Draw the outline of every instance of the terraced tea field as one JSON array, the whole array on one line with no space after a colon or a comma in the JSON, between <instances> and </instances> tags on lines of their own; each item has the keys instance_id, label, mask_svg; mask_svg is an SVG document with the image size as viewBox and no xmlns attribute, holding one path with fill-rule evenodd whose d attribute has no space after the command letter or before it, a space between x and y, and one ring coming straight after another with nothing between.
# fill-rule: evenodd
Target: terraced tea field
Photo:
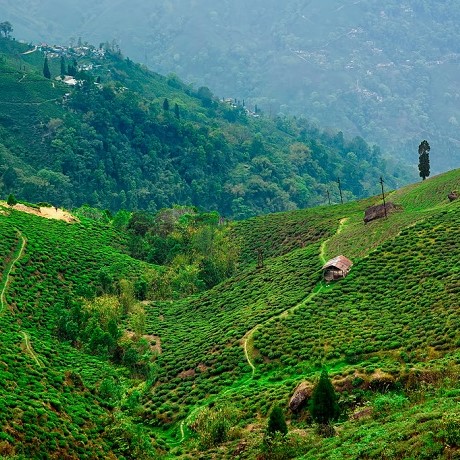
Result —
<instances>
[{"instance_id":1,"label":"terraced tea field","mask_svg":"<svg viewBox=\"0 0 460 460\"><path fill-rule=\"evenodd\" d=\"M240 248L240 265L236 275L205 292L175 301L144 302L146 334L158 354L148 378L133 377L125 367L91 355L82 348L55 339L58 316L69 300L101 294L102 277L135 279L159 269L125 255L126 236L110 225L84 218L73 224L44 219L2 207L0 211L0 289L2 293L0 387L2 397L0 452L28 457L108 458L113 457L143 458L233 458L235 450L242 449L239 458L258 458L267 415L275 402L286 411L292 433L297 433L296 458L400 458L413 449L421 459L456 452L455 412L458 402L460 319L458 309L460 260L460 202L448 202L447 192L460 188L460 171L454 171L389 194L388 199L403 207L397 212L366 225L362 222L366 207L380 202L378 197L359 202L262 217L230 224ZM322 439L311 426L306 411L294 413L287 411L289 400L300 381L314 382L324 364L338 387L343 415L335 438ZM202 414L217 414L223 407L237 414L226 443L203 449L196 434L196 424ZM323 260L342 253L354 261L351 273L338 283L326 284L322 279ZM354 412L364 410L364 418L354 418Z\"/></svg>"},{"instance_id":2,"label":"terraced tea field","mask_svg":"<svg viewBox=\"0 0 460 460\"><path fill-rule=\"evenodd\" d=\"M108 458L117 446L113 439L106 439L105 428L109 422L109 403L97 391L103 380L110 379L122 386L129 385L127 372L55 339L55 324L59 310L64 305L66 297L95 292L98 284L98 274L103 267L111 267L118 273L134 276L143 270L142 264L122 253L123 237L107 227L93 223L74 224L52 221L2 207L0 211L1 290L2 310L0 317L0 329L2 337L0 344L0 388L1 400L0 423L2 430L0 449L1 455L16 454L25 458Z\"/></svg>"}]
</instances>

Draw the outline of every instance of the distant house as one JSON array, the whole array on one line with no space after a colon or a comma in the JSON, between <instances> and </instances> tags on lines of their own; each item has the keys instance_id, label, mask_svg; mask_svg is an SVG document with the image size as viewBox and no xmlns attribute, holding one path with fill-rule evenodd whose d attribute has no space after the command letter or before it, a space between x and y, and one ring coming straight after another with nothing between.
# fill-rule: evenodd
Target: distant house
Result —
<instances>
[{"instance_id":1,"label":"distant house","mask_svg":"<svg viewBox=\"0 0 460 460\"><path fill-rule=\"evenodd\" d=\"M346 257L342 255L340 255L326 262L322 268L325 281L329 282L340 279L345 278L349 272L353 264L353 262Z\"/></svg>"}]
</instances>

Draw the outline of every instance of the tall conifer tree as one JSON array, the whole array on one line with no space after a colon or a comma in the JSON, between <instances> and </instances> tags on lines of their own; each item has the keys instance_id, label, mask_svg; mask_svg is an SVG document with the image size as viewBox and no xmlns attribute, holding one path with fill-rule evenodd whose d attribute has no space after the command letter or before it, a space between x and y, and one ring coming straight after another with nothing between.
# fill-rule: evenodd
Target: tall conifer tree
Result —
<instances>
[{"instance_id":1,"label":"tall conifer tree","mask_svg":"<svg viewBox=\"0 0 460 460\"><path fill-rule=\"evenodd\" d=\"M284 435L287 434L288 430L282 410L279 406L275 406L270 413L269 419L267 427L267 434L272 437L277 431Z\"/></svg>"},{"instance_id":2,"label":"tall conifer tree","mask_svg":"<svg viewBox=\"0 0 460 460\"><path fill-rule=\"evenodd\" d=\"M429 157L430 147L429 143L424 139L419 146L418 150L419 156L419 163L418 167L420 176L424 181L430 174L430 164Z\"/></svg>"},{"instance_id":3,"label":"tall conifer tree","mask_svg":"<svg viewBox=\"0 0 460 460\"><path fill-rule=\"evenodd\" d=\"M340 414L340 410L337 401L337 397L326 369L323 369L319 381L313 391L311 402L311 414L313 419L320 424L327 424L332 420L336 420Z\"/></svg>"},{"instance_id":4,"label":"tall conifer tree","mask_svg":"<svg viewBox=\"0 0 460 460\"><path fill-rule=\"evenodd\" d=\"M45 57L43 69L43 74L45 78L50 79L51 79L51 73L49 67L48 59L49 58Z\"/></svg>"},{"instance_id":5,"label":"tall conifer tree","mask_svg":"<svg viewBox=\"0 0 460 460\"><path fill-rule=\"evenodd\" d=\"M65 76L66 74L66 65L64 56L61 56L60 61L60 70L61 76Z\"/></svg>"}]
</instances>

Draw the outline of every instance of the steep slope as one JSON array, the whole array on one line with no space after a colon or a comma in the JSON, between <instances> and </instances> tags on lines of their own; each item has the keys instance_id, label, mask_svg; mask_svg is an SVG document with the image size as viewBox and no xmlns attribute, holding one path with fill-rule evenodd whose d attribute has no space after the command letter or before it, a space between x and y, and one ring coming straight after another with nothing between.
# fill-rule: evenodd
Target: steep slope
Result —
<instances>
[{"instance_id":1,"label":"steep slope","mask_svg":"<svg viewBox=\"0 0 460 460\"><path fill-rule=\"evenodd\" d=\"M333 372L337 387L343 392L343 410L352 413L358 402L374 401L381 385L408 390L407 379L424 379L424 372L433 372L433 385L446 385L438 373L443 362L451 362L452 376L457 375L458 316L456 306L458 295L457 271L459 202L449 203L447 193L460 185L459 170L393 193L395 203L404 203L404 210L366 226L367 240L357 225L363 226L364 210L376 200L257 218L237 224L235 230L248 246L254 240L253 233L267 225L269 230L256 241L253 256L249 249L243 250L243 260L254 261L243 273L203 295L174 304L155 304L149 310L149 331L160 334L164 347L160 362L166 374L160 378L158 388L144 396L144 415L154 424L171 424L177 416L188 416L185 423L176 428L174 444L184 439L184 425L193 428L200 413L217 414L220 406L233 407L238 413L240 427L259 422L274 402L285 404L301 379L311 380L321 365L327 365ZM346 242L344 248L351 252L355 265L346 279L334 285L326 285L321 280L321 252L332 257L340 247L339 240ZM247 452L241 458L253 458L255 435L248 432L218 451L222 458L236 448L238 442L246 443ZM261 268L256 268L258 242L267 253ZM370 447L365 446L371 458L380 458L381 450L376 450L372 457ZM313 457L322 451L316 439ZM391 415L399 408L396 404L387 409ZM298 224L295 235L291 231L295 220ZM404 398L404 408L414 407ZM291 422L296 428L296 416L291 414ZM347 433L354 428L352 422L348 422ZM324 233L320 230L328 225L330 230ZM284 243L288 253L282 256ZM445 402L451 412L452 402ZM436 442L443 442L440 433Z\"/></svg>"},{"instance_id":2,"label":"steep slope","mask_svg":"<svg viewBox=\"0 0 460 460\"><path fill-rule=\"evenodd\" d=\"M447 193L460 188L460 171L456 170L390 193L388 198L403 208L385 219L363 224L364 210L380 198L259 217L227 225L240 249L240 267L236 274L210 290L179 300L138 302L132 297L139 280L148 281L151 296L158 290L156 273L164 269L126 256L128 241L119 217L87 208L78 211L79 223L70 224L41 218L2 206L0 216L0 278L2 345L2 454L58 458L171 458L178 457L233 458L236 451L241 458L255 458L263 453L263 435L267 414L274 403L281 404L288 417L291 434L281 448L291 452L290 457L329 458L334 448L345 458L391 456L402 459L409 451L417 458L449 458L458 448L456 413L459 369L458 276L460 201L448 202ZM306 409L289 413L288 402L298 384L306 380L310 386L324 364L328 368L339 393L343 415L334 438L324 440L309 423ZM322 257L331 257L340 252L354 259L351 273L343 280L329 286L322 281ZM203 420L222 423L216 433Z\"/></svg>"},{"instance_id":3,"label":"steep slope","mask_svg":"<svg viewBox=\"0 0 460 460\"><path fill-rule=\"evenodd\" d=\"M115 39L129 55L162 73L175 72L187 81L208 86L220 96L244 98L252 106L256 104L268 113L294 113L316 118L323 125L360 135L382 146L396 156L403 155L415 164L418 142L428 137L437 156L432 168L437 172L459 166L458 111L456 81L459 62L458 36L459 6L454 0L434 3L409 0L402 3L395 0L383 4L376 0L287 1L281 6L274 0L254 1L249 5L241 0L226 2L175 0L157 4L140 1L100 1L96 6L85 0L65 4L52 0L37 3L31 0L19 3L9 0L4 4L4 14L15 26L18 36L31 40L52 40L60 42L79 37L97 43Z\"/></svg>"},{"instance_id":4,"label":"steep slope","mask_svg":"<svg viewBox=\"0 0 460 460\"><path fill-rule=\"evenodd\" d=\"M90 298L101 288L101 273L115 273L134 278L145 271L145 265L126 256L122 251L124 244L122 235L104 225L87 222L72 224L46 219L0 206L0 251L1 257L0 296L1 300L0 325L2 331L1 350L1 378L0 389L2 405L0 424L2 433L0 448L2 456L18 458L114 458L124 454L126 449L135 449L143 444L138 438L144 433L129 422L129 416L121 418L113 409L126 388L132 387L135 383L126 367L115 366L95 351L91 352L80 343L61 342L57 337L63 317L70 324L66 311L82 294ZM143 447L150 458L163 449L147 436ZM88 311L81 310L80 315L87 315Z\"/></svg>"}]
</instances>

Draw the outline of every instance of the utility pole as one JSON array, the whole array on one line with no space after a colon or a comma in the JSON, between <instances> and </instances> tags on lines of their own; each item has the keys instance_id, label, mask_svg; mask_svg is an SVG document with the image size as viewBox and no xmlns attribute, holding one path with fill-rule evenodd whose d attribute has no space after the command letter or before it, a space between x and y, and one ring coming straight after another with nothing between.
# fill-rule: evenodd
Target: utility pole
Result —
<instances>
[{"instance_id":1,"label":"utility pole","mask_svg":"<svg viewBox=\"0 0 460 460\"><path fill-rule=\"evenodd\" d=\"M341 185L340 178L337 178L337 181L340 195L341 203L342 205L343 203L343 199Z\"/></svg>"},{"instance_id":2,"label":"utility pole","mask_svg":"<svg viewBox=\"0 0 460 460\"><path fill-rule=\"evenodd\" d=\"M382 195L384 207L384 213L386 219L387 217L386 204L385 200L384 187L384 181L381 175L380 180L380 182L382 191Z\"/></svg>"},{"instance_id":3,"label":"utility pole","mask_svg":"<svg viewBox=\"0 0 460 460\"><path fill-rule=\"evenodd\" d=\"M264 262L263 248L259 248L256 250L257 254L257 267L258 269L263 268Z\"/></svg>"},{"instance_id":4,"label":"utility pole","mask_svg":"<svg viewBox=\"0 0 460 460\"><path fill-rule=\"evenodd\" d=\"M327 191L327 194L329 205L331 205L330 193L328 189Z\"/></svg>"}]
</instances>

